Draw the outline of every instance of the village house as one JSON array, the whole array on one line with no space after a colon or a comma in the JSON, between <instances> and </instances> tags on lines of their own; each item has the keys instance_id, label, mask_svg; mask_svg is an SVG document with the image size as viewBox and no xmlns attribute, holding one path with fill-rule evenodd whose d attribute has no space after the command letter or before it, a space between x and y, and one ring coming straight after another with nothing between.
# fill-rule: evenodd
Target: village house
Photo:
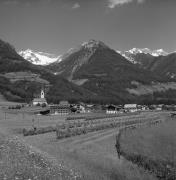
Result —
<instances>
[{"instance_id":1,"label":"village house","mask_svg":"<svg viewBox=\"0 0 176 180\"><path fill-rule=\"evenodd\" d=\"M140 111L144 111L149 110L148 106L144 105L137 105L137 110Z\"/></svg>"},{"instance_id":2,"label":"village house","mask_svg":"<svg viewBox=\"0 0 176 180\"><path fill-rule=\"evenodd\" d=\"M112 105L108 105L106 109L106 114L112 114L123 113L122 108L121 106Z\"/></svg>"}]
</instances>

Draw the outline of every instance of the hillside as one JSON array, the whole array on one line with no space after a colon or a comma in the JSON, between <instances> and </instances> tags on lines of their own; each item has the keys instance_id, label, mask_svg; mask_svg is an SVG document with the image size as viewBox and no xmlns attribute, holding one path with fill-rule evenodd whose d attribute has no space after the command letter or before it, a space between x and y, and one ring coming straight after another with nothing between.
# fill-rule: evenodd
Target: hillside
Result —
<instances>
[{"instance_id":1,"label":"hillside","mask_svg":"<svg viewBox=\"0 0 176 180\"><path fill-rule=\"evenodd\" d=\"M90 41L81 45L80 48L75 51L68 56L59 63L56 62L48 66L47 68L60 75L79 86L90 91L94 93L98 99L102 102L111 102L122 103L138 101L140 97L136 98L136 94L129 93L126 88L135 88L137 87L131 82L135 81L144 85L149 85L149 86L153 83L170 81L170 79L165 76L159 75L154 72L151 72L146 68L152 63L153 59L150 55L146 55L146 59L148 62L143 63L147 65L145 70L138 65L136 65L130 62L124 57L100 41L90 40ZM141 57L145 54L140 54ZM152 59L148 59L149 56Z\"/></svg>"},{"instance_id":2,"label":"hillside","mask_svg":"<svg viewBox=\"0 0 176 180\"><path fill-rule=\"evenodd\" d=\"M174 80L176 80L176 53L171 53L173 54L170 54L166 56L162 56L155 58L155 59L150 65L148 69L152 71L152 72L156 72L158 74L167 76L173 79Z\"/></svg>"},{"instance_id":3,"label":"hillside","mask_svg":"<svg viewBox=\"0 0 176 180\"><path fill-rule=\"evenodd\" d=\"M156 50L153 51L147 48L142 49L134 48L133 49L123 52L117 51L129 61L137 65L141 68L143 68L153 72L161 76L162 75L166 76L171 79L174 80L176 79L176 53L167 53L163 50L162 49Z\"/></svg>"}]
</instances>

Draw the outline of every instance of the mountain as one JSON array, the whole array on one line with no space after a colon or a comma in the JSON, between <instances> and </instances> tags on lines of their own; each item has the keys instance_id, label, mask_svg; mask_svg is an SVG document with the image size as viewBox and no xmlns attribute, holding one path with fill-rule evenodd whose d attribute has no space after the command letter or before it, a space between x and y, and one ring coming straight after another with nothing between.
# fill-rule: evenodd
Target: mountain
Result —
<instances>
[{"instance_id":1,"label":"mountain","mask_svg":"<svg viewBox=\"0 0 176 180\"><path fill-rule=\"evenodd\" d=\"M147 69L143 69L130 62L124 57L121 54L110 48L102 42L94 40L91 40L82 44L72 53L71 53L59 63L55 62L46 67L56 74L58 74L75 84L94 93L95 96L103 101L104 100L109 100L121 103L126 102L132 102L136 101L136 96L126 89L136 88L137 84L150 85L153 83L166 82L170 80L163 75L157 75L154 71L152 72ZM138 82L135 84L132 82Z\"/></svg>"},{"instance_id":2,"label":"mountain","mask_svg":"<svg viewBox=\"0 0 176 180\"><path fill-rule=\"evenodd\" d=\"M47 68L58 74L59 74L71 81L78 79L81 79L85 77L93 76L97 77L114 75L115 76L121 72L121 77L125 75L127 77L131 70L132 71L141 73L141 69L137 67L133 64L131 63L124 57L121 54L110 48L102 42L94 40L90 40L90 41L82 43L81 45L66 56L64 59L63 57L61 62L55 62L50 64ZM130 71L126 73L122 72L127 70L126 69ZM143 75L147 72L143 71ZM143 76L142 73L141 76Z\"/></svg>"},{"instance_id":3,"label":"mountain","mask_svg":"<svg viewBox=\"0 0 176 180\"><path fill-rule=\"evenodd\" d=\"M155 50L151 50L147 48L141 49L137 48L133 48L133 49L123 52L119 51L116 51L119 53L124 57L131 62L135 64L139 64L145 68L149 65L147 64L152 62L154 58L160 56L165 56L169 54L162 49Z\"/></svg>"},{"instance_id":4,"label":"mountain","mask_svg":"<svg viewBox=\"0 0 176 180\"><path fill-rule=\"evenodd\" d=\"M29 49L28 49L24 51L20 51L19 54L20 55L25 59L32 63L32 64L39 65L47 65L56 61L59 62L61 60L60 57L61 56L55 56L57 55L47 53L34 51Z\"/></svg>"},{"instance_id":5,"label":"mountain","mask_svg":"<svg viewBox=\"0 0 176 180\"><path fill-rule=\"evenodd\" d=\"M152 62L148 68L150 71L155 72L160 75L164 75L169 77L174 80L176 80L176 53L172 53L166 56L160 56L155 58L153 62Z\"/></svg>"},{"instance_id":6,"label":"mountain","mask_svg":"<svg viewBox=\"0 0 176 180\"><path fill-rule=\"evenodd\" d=\"M134 64L136 64L140 67L148 70L154 72L159 75L166 76L174 80L176 79L176 52L170 53L168 53L161 49L153 51L147 48L142 49L134 48L132 49L124 52L116 51L118 52L128 60Z\"/></svg>"},{"instance_id":7,"label":"mountain","mask_svg":"<svg viewBox=\"0 0 176 180\"><path fill-rule=\"evenodd\" d=\"M47 94L46 99L47 97L48 102L57 103L61 100L65 100L66 99L71 101L75 101L75 99L85 99L89 96L94 96L93 93L78 86L70 82L59 75L55 75L42 66L35 65L26 60L21 56L17 53L13 46L6 42L0 40L0 93L4 95L7 99L11 101L30 102L33 98L39 94L41 89L43 86L46 88Z\"/></svg>"},{"instance_id":8,"label":"mountain","mask_svg":"<svg viewBox=\"0 0 176 180\"><path fill-rule=\"evenodd\" d=\"M162 49L155 50L151 50L147 48L142 49L136 48L134 48L132 49L124 52L126 53L130 53L135 55L138 54L150 54L150 55L158 57L159 56L164 56L168 54L167 52L166 52Z\"/></svg>"},{"instance_id":9,"label":"mountain","mask_svg":"<svg viewBox=\"0 0 176 180\"><path fill-rule=\"evenodd\" d=\"M37 96L43 86L46 87L46 97L49 103L57 103L61 100L67 100L71 102L76 102L80 101L92 103L100 103L104 104L111 103L119 104L130 103L176 103L176 94L174 90L176 86L174 82L170 83L171 79L167 74L160 70L168 66L167 70L173 68L171 72L175 72L175 54L164 56L155 57L156 59L145 69L137 65L130 62L124 57L121 54L110 48L107 45L100 41L91 40L80 45L74 49L69 50L68 52L60 57L61 61L56 61L48 65L42 66L36 65L26 60L16 52L13 46L1 40L0 41L0 92L9 100L24 102L29 102L36 96Z\"/></svg>"}]
</instances>

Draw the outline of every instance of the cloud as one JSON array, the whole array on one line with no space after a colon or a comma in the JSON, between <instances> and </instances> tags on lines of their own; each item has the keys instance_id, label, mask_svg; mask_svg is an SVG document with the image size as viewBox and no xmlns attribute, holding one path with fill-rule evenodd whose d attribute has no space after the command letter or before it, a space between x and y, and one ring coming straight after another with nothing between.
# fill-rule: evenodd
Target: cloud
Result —
<instances>
[{"instance_id":1,"label":"cloud","mask_svg":"<svg viewBox=\"0 0 176 180\"><path fill-rule=\"evenodd\" d=\"M116 6L120 6L126 4L134 2L135 0L108 0L108 7L112 9L116 7ZM137 2L138 3L143 3L146 1L144 0L136 0Z\"/></svg>"},{"instance_id":2,"label":"cloud","mask_svg":"<svg viewBox=\"0 0 176 180\"><path fill-rule=\"evenodd\" d=\"M79 3L75 3L72 7L72 9L77 9L81 7Z\"/></svg>"}]
</instances>

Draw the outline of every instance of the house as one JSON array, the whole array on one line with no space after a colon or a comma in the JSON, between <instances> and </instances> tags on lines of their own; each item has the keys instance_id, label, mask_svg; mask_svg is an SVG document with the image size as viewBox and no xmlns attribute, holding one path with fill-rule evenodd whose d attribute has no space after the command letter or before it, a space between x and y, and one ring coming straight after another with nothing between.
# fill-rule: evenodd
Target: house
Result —
<instances>
[{"instance_id":1,"label":"house","mask_svg":"<svg viewBox=\"0 0 176 180\"><path fill-rule=\"evenodd\" d=\"M106 114L114 114L121 113L124 111L120 111L123 109L122 108L121 106L112 105L108 105L106 109Z\"/></svg>"},{"instance_id":2,"label":"house","mask_svg":"<svg viewBox=\"0 0 176 180\"><path fill-rule=\"evenodd\" d=\"M125 112L137 112L138 108L137 110L137 104L125 104L124 107Z\"/></svg>"},{"instance_id":3,"label":"house","mask_svg":"<svg viewBox=\"0 0 176 180\"><path fill-rule=\"evenodd\" d=\"M162 111L164 105L162 104L158 104L160 105L156 105L156 110L158 111Z\"/></svg>"},{"instance_id":4,"label":"house","mask_svg":"<svg viewBox=\"0 0 176 180\"><path fill-rule=\"evenodd\" d=\"M70 103L69 105L68 101L62 101L58 104L54 105L50 105L50 110L51 114L55 114L66 115L70 113L71 113Z\"/></svg>"},{"instance_id":5,"label":"house","mask_svg":"<svg viewBox=\"0 0 176 180\"><path fill-rule=\"evenodd\" d=\"M78 104L76 104L72 105L72 109L73 107L76 111L74 112L79 113L85 113L86 111L85 105L82 103Z\"/></svg>"},{"instance_id":6,"label":"house","mask_svg":"<svg viewBox=\"0 0 176 180\"><path fill-rule=\"evenodd\" d=\"M150 109L145 105L137 105L137 110L140 111L145 111Z\"/></svg>"},{"instance_id":7,"label":"house","mask_svg":"<svg viewBox=\"0 0 176 180\"><path fill-rule=\"evenodd\" d=\"M41 93L40 98L34 98L32 102L32 103L35 107L37 105L41 106L45 105L46 107L47 103L47 102L45 98L44 90L41 90Z\"/></svg>"}]
</instances>

